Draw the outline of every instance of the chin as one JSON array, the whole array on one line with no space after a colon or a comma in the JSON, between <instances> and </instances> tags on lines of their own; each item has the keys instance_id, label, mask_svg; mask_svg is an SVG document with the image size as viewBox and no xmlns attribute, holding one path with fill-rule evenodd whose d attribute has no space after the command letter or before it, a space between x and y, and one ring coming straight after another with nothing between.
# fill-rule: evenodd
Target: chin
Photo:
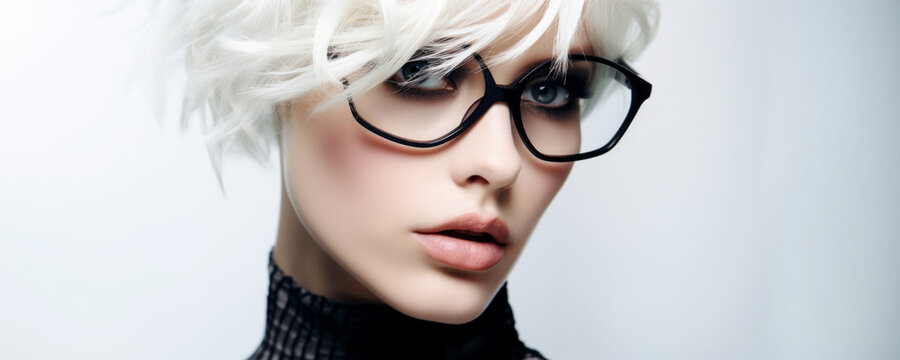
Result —
<instances>
[{"instance_id":1,"label":"chin","mask_svg":"<svg viewBox=\"0 0 900 360\"><path fill-rule=\"evenodd\" d=\"M469 322L481 315L490 303L501 286L502 282L495 285L475 282L442 274L439 282L432 279L420 279L415 285L406 283L379 294L382 300L391 307L408 316L423 320L449 324L461 324Z\"/></svg>"}]
</instances>

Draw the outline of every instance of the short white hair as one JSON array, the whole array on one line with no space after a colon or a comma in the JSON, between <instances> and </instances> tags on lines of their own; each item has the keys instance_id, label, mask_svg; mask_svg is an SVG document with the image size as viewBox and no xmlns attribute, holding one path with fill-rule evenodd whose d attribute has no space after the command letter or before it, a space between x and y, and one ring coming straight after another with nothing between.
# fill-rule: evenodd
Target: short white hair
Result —
<instances>
[{"instance_id":1,"label":"short white hair","mask_svg":"<svg viewBox=\"0 0 900 360\"><path fill-rule=\"evenodd\" d=\"M658 13L654 0L454 0L448 1L348 0L172 0L155 4L151 34L154 39L149 61L154 64L179 65L184 75L181 125L186 126L196 121L207 136L211 157L218 173L222 153L236 151L263 160L267 159L279 132L278 107L327 86L342 86L340 80L354 74L354 81L335 101L365 91L388 79L413 57L425 55L437 65L429 71L445 72L472 58L471 54L500 41L519 40L499 53L492 54L491 63L501 63L514 59L547 32L555 29L554 60L563 67L571 41L580 30L584 30L597 55L613 59L634 59L655 35Z\"/></svg>"}]
</instances>

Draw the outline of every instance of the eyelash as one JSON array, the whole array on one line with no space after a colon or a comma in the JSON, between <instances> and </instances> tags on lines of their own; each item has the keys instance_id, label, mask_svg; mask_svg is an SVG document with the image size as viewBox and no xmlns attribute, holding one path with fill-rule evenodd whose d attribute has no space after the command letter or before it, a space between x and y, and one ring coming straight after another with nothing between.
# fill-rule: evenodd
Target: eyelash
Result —
<instances>
[{"instance_id":1,"label":"eyelash","mask_svg":"<svg viewBox=\"0 0 900 360\"><path fill-rule=\"evenodd\" d=\"M384 83L389 86L394 90L394 94L413 100L436 100L441 97L448 95L454 92L456 88L456 83L448 77L446 79L454 89L450 91L436 90L424 90L409 86L405 86L395 81L389 80Z\"/></svg>"}]
</instances>

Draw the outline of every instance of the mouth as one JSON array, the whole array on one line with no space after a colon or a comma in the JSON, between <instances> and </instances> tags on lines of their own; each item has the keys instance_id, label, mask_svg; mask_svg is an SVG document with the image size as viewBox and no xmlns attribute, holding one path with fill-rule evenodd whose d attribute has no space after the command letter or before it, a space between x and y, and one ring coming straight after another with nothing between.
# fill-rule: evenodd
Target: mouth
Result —
<instances>
[{"instance_id":1,"label":"mouth","mask_svg":"<svg viewBox=\"0 0 900 360\"><path fill-rule=\"evenodd\" d=\"M415 232L417 238L423 247L425 253L438 262L463 270L478 271L488 270L502 261L508 241L509 230L501 218L481 214L471 213L454 218L440 226Z\"/></svg>"},{"instance_id":2,"label":"mouth","mask_svg":"<svg viewBox=\"0 0 900 360\"><path fill-rule=\"evenodd\" d=\"M465 230L447 230L436 233L438 234L461 239L466 240L482 243L497 243L492 235L488 233L467 231Z\"/></svg>"},{"instance_id":3,"label":"mouth","mask_svg":"<svg viewBox=\"0 0 900 360\"><path fill-rule=\"evenodd\" d=\"M426 234L438 234L470 241L483 243L492 242L501 245L507 245L509 242L509 231L508 227L504 221L498 217L480 213L469 213L453 218L441 225L428 229L416 231L417 233Z\"/></svg>"}]
</instances>

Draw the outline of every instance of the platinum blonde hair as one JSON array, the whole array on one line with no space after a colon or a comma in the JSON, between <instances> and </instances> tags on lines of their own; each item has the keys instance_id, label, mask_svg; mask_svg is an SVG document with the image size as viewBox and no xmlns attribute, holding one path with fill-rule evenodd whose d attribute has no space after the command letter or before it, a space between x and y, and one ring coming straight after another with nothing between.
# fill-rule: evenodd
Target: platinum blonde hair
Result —
<instances>
[{"instance_id":1,"label":"platinum blonde hair","mask_svg":"<svg viewBox=\"0 0 900 360\"><path fill-rule=\"evenodd\" d=\"M237 151L248 154L262 161L268 158L280 126L277 114L279 106L329 86L342 87L342 79L353 76L354 82L325 106L372 88L389 78L414 57L438 64L428 70L434 72L448 72L490 45L505 41L513 44L490 56L490 63L501 63L515 59L548 31L555 31L554 60L563 68L571 40L580 31L585 31L597 55L613 59L632 59L642 51L654 35L658 18L656 4L651 0L459 0L437 1L367 0L173 0L155 4L153 10L155 45L150 52L153 64L178 65L183 71L182 125L186 126L196 121L207 136L207 143L215 169L219 171L223 152ZM303 109L311 113L319 109Z\"/></svg>"}]
</instances>

